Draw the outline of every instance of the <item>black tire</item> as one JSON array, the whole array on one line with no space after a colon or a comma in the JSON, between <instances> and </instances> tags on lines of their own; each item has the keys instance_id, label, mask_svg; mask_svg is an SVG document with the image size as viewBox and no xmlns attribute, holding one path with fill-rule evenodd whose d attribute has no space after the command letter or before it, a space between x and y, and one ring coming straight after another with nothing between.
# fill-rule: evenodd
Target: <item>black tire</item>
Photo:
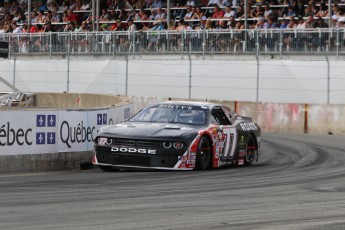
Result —
<instances>
[{"instance_id":1,"label":"black tire","mask_svg":"<svg viewBox=\"0 0 345 230\"><path fill-rule=\"evenodd\" d=\"M252 165L253 161L254 162L256 150L256 144L255 137L253 135L249 135L246 147L246 151L245 160L244 164L247 165Z\"/></svg>"},{"instance_id":2,"label":"black tire","mask_svg":"<svg viewBox=\"0 0 345 230\"><path fill-rule=\"evenodd\" d=\"M198 170L205 170L211 167L211 162L212 146L209 140L206 136L202 136L199 142L198 149L196 154L196 158L195 169Z\"/></svg>"},{"instance_id":3,"label":"black tire","mask_svg":"<svg viewBox=\"0 0 345 230\"><path fill-rule=\"evenodd\" d=\"M120 170L111 166L107 166L99 165L97 166L102 170L106 172L116 172Z\"/></svg>"}]
</instances>

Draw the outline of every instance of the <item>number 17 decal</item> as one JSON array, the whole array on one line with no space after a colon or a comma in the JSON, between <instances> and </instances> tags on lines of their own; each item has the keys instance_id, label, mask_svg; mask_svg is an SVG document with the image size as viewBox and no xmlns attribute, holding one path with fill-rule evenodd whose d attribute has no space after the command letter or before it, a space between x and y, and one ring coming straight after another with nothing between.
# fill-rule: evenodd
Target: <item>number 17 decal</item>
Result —
<instances>
[{"instance_id":1,"label":"number 17 decal","mask_svg":"<svg viewBox=\"0 0 345 230\"><path fill-rule=\"evenodd\" d=\"M238 137L236 128L232 127L233 128L225 128L223 129L223 133L225 136L225 147L223 155L224 157L229 158L233 157L235 153L237 140Z\"/></svg>"}]
</instances>

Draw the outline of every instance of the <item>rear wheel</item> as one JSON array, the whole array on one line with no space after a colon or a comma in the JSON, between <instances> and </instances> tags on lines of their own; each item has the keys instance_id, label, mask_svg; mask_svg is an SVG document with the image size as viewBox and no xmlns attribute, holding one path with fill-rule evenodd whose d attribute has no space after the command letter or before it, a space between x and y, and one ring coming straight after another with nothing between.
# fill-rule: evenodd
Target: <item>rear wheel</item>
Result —
<instances>
[{"instance_id":1,"label":"rear wheel","mask_svg":"<svg viewBox=\"0 0 345 230\"><path fill-rule=\"evenodd\" d=\"M209 140L206 136L202 136L199 142L198 148L196 156L196 160L195 167L197 170L205 170L209 168L211 164L211 152L212 154L211 144Z\"/></svg>"},{"instance_id":2,"label":"rear wheel","mask_svg":"<svg viewBox=\"0 0 345 230\"><path fill-rule=\"evenodd\" d=\"M255 157L256 145L255 139L253 135L249 135L246 148L245 163L245 165L251 165L254 161Z\"/></svg>"},{"instance_id":3,"label":"rear wheel","mask_svg":"<svg viewBox=\"0 0 345 230\"><path fill-rule=\"evenodd\" d=\"M109 172L116 172L120 170L111 166L98 165L99 168L104 171Z\"/></svg>"}]
</instances>

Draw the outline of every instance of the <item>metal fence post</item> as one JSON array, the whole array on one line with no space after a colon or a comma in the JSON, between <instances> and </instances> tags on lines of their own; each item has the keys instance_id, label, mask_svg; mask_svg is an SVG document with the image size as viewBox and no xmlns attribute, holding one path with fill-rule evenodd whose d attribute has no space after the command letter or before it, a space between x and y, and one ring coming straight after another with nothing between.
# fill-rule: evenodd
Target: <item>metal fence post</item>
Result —
<instances>
[{"instance_id":1,"label":"metal fence post","mask_svg":"<svg viewBox=\"0 0 345 230\"><path fill-rule=\"evenodd\" d=\"M13 85L15 88L16 84L16 58L14 55L14 59L13 74Z\"/></svg>"},{"instance_id":2,"label":"metal fence post","mask_svg":"<svg viewBox=\"0 0 345 230\"><path fill-rule=\"evenodd\" d=\"M327 66L327 104L331 103L330 102L330 63L328 57L329 56L326 56Z\"/></svg>"},{"instance_id":3,"label":"metal fence post","mask_svg":"<svg viewBox=\"0 0 345 230\"><path fill-rule=\"evenodd\" d=\"M67 93L69 92L70 76L70 37L69 35L71 34L67 34L67 85L66 89L67 87L66 91Z\"/></svg>"},{"instance_id":4,"label":"metal fence post","mask_svg":"<svg viewBox=\"0 0 345 230\"><path fill-rule=\"evenodd\" d=\"M257 63L257 82L256 97L256 102L259 102L259 81L260 73L259 75L260 65L258 55L254 56L256 57Z\"/></svg>"},{"instance_id":5,"label":"metal fence post","mask_svg":"<svg viewBox=\"0 0 345 230\"><path fill-rule=\"evenodd\" d=\"M189 97L187 98L191 99L191 95L192 81L192 62L190 53L189 51L188 56L190 65L189 70Z\"/></svg>"},{"instance_id":6,"label":"metal fence post","mask_svg":"<svg viewBox=\"0 0 345 230\"><path fill-rule=\"evenodd\" d=\"M125 56L126 60L126 72L125 75L126 73L126 78L125 91L125 95L128 96L128 55L126 52Z\"/></svg>"}]
</instances>

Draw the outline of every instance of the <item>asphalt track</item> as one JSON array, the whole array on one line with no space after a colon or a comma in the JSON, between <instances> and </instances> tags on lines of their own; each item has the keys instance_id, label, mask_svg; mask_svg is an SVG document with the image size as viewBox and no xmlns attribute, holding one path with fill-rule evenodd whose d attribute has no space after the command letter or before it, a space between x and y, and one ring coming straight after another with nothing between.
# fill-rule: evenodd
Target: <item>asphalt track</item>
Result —
<instances>
[{"instance_id":1,"label":"asphalt track","mask_svg":"<svg viewBox=\"0 0 345 230\"><path fill-rule=\"evenodd\" d=\"M83 171L79 170L60 172L0 174L0 229L8 229L12 230L31 229L39 230L44 229L98 229L102 230L113 229L263 229L345 229L345 136L288 135L284 134L263 134L261 162L251 167L236 167L219 170L184 172L140 171L127 171L108 173L95 169Z\"/></svg>"}]
</instances>

